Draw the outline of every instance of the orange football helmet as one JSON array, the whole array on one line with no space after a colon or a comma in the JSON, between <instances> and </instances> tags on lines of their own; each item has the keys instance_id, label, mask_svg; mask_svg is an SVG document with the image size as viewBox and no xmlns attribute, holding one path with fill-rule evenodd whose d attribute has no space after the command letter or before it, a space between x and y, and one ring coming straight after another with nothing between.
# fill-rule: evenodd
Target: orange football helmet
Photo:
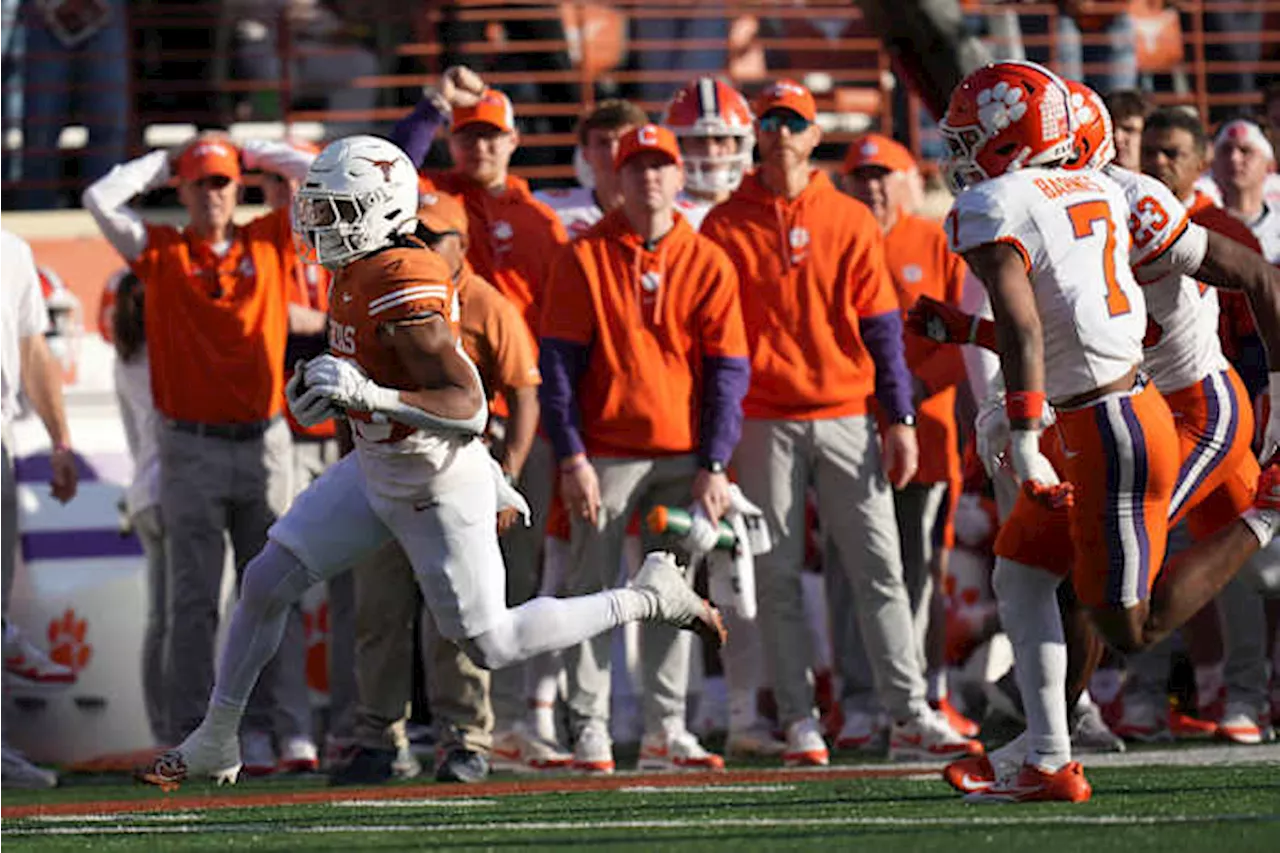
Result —
<instances>
[{"instance_id":1,"label":"orange football helmet","mask_svg":"<svg viewBox=\"0 0 1280 853\"><path fill-rule=\"evenodd\" d=\"M1101 96L1089 87L1076 81L1067 80L1070 99L1070 107L1075 117L1075 156L1063 166L1070 170L1100 169L1115 158L1115 150L1112 134L1113 127L1109 112Z\"/></svg>"},{"instance_id":2,"label":"orange football helmet","mask_svg":"<svg viewBox=\"0 0 1280 853\"><path fill-rule=\"evenodd\" d=\"M1007 61L988 65L971 73L953 90L946 114L938 127L950 150L944 164L944 172L953 191L958 192L966 187L1025 167L1053 165L1070 159L1074 152L1074 117L1069 107L1070 96L1066 84L1051 71L1034 63Z\"/></svg>"},{"instance_id":3,"label":"orange football helmet","mask_svg":"<svg viewBox=\"0 0 1280 853\"><path fill-rule=\"evenodd\" d=\"M661 123L673 132L681 144L688 188L696 192L717 193L735 190L751 165L754 145L754 117L747 101L736 89L716 78L708 76L699 78L678 91L667 105ZM737 140L737 151L731 155L719 157L689 155L683 140L698 137L731 137Z\"/></svg>"}]
</instances>

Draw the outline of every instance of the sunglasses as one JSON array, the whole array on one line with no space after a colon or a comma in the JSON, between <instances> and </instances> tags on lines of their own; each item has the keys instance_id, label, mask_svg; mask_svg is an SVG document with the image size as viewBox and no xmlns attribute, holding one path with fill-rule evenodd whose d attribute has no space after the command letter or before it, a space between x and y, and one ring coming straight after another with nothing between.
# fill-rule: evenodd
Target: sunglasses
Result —
<instances>
[{"instance_id":1,"label":"sunglasses","mask_svg":"<svg viewBox=\"0 0 1280 853\"><path fill-rule=\"evenodd\" d=\"M814 123L794 113L776 113L760 117L759 122L759 129L763 132L777 132L785 127L792 135L802 133Z\"/></svg>"}]
</instances>

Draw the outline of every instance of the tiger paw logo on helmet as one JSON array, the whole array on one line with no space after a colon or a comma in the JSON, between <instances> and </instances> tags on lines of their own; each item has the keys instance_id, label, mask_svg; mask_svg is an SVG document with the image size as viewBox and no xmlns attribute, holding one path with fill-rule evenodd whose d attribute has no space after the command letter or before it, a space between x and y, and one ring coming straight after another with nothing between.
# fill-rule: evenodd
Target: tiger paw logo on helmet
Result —
<instances>
[{"instance_id":1,"label":"tiger paw logo on helmet","mask_svg":"<svg viewBox=\"0 0 1280 853\"><path fill-rule=\"evenodd\" d=\"M1028 106L1023 99L1023 92L1020 88L1012 87L1004 80L992 87L981 91L977 96L978 117L985 130L989 133L997 132L1020 120L1026 112Z\"/></svg>"}]
</instances>

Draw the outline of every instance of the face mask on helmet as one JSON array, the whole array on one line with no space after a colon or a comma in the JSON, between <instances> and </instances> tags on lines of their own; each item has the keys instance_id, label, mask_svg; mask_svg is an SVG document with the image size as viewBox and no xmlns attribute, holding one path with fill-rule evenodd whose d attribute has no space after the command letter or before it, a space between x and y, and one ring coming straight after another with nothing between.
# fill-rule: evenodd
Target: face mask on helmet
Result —
<instances>
[{"instance_id":1,"label":"face mask on helmet","mask_svg":"<svg viewBox=\"0 0 1280 853\"><path fill-rule=\"evenodd\" d=\"M334 269L388 245L397 234L412 232L416 224L417 174L406 155L390 142L373 137L350 137L333 143L314 161L302 186L295 195L292 207L292 224L303 260Z\"/></svg>"},{"instance_id":2,"label":"face mask on helmet","mask_svg":"<svg viewBox=\"0 0 1280 853\"><path fill-rule=\"evenodd\" d=\"M696 134L678 134L682 144L682 155L686 177L686 187L691 191L712 194L731 192L737 189L751 164L754 139L747 135L725 134L732 137L738 150L733 154L718 156L691 154L686 143L690 138L697 138ZM707 134L713 136L720 134Z\"/></svg>"}]
</instances>

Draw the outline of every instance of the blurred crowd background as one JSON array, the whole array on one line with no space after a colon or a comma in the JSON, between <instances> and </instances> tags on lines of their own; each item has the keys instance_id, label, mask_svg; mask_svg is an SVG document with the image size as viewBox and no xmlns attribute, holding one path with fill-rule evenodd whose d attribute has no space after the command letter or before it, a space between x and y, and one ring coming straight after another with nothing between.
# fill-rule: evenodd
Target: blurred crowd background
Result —
<instances>
[{"instance_id":1,"label":"blurred crowd background","mask_svg":"<svg viewBox=\"0 0 1280 853\"><path fill-rule=\"evenodd\" d=\"M895 78L893 62L855 4L842 0L655 2L635 0L559 3L524 0L509 3L363 0L77 0L70 2L3 1L3 201L5 209L52 209L77 205L80 190L117 162L188 138L194 128L230 127L236 137L292 135L318 141L358 130L385 128L416 99L422 83L452 64L468 64L515 101L523 141L514 166L537 187L570 183L574 121L592 102L626 96L656 116L666 99L697 72L723 73L748 95L779 75L801 79L818 95L827 134L818 159L837 160L854 134L872 128L893 136L927 159L941 154L930 117ZM966 21L998 57L1041 61L1104 92L1130 87L1149 91L1157 104L1186 103L1214 123L1261 102L1260 89L1280 71L1280 3L1273 0L1061 0L1057 4L965 0Z\"/></svg>"}]
</instances>

